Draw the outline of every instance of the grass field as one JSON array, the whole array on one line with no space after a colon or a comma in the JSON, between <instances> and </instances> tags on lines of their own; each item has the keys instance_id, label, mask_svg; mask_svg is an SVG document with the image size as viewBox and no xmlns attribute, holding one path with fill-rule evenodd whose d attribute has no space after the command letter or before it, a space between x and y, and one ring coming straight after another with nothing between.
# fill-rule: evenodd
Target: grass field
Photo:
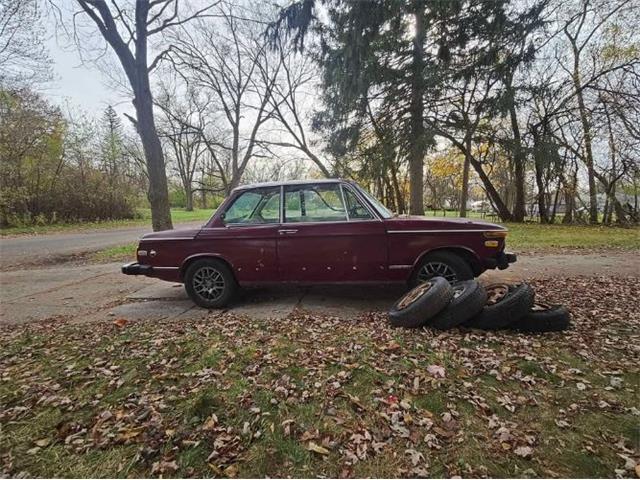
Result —
<instances>
[{"instance_id":1,"label":"grass field","mask_svg":"<svg viewBox=\"0 0 640 480\"><path fill-rule=\"evenodd\" d=\"M17 235L29 235L78 231L102 229L110 229L137 226L151 226L151 211L147 208L137 208L138 218L129 220L122 220L98 222L74 223L64 223L48 225L39 225L20 227L15 227L0 229L0 236ZM179 223L195 221L205 221L209 219L213 213L214 209L195 209L192 211L186 211L180 208L172 208L171 212L173 223Z\"/></svg>"},{"instance_id":2,"label":"grass field","mask_svg":"<svg viewBox=\"0 0 640 480\"><path fill-rule=\"evenodd\" d=\"M212 312L200 319L171 322L115 320L91 325L57 322L0 329L0 405L0 476L13 477L235 477L414 477L418 476L509 477L633 477L633 459L640 455L637 347L640 342L640 318L634 310L620 307L640 295L637 280L555 279L536 285L537 297L569 305L575 326L569 331L536 336L506 332L408 330L389 328L385 315L369 314L350 319L329 318L296 311L282 321L259 320Z\"/></svg>"}]
</instances>

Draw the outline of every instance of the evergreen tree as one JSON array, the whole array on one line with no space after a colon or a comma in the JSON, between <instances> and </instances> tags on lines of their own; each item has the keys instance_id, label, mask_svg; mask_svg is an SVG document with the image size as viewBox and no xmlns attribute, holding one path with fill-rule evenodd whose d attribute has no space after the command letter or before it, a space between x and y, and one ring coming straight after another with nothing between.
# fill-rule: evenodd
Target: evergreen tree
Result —
<instances>
[{"instance_id":1,"label":"evergreen tree","mask_svg":"<svg viewBox=\"0 0 640 480\"><path fill-rule=\"evenodd\" d=\"M408 161L410 181L410 213L423 215L423 167L425 154L435 142L436 130L427 120L427 114L453 81L488 65L509 64L501 56L506 42L500 38L507 32L517 32L516 22L522 20L522 16L509 16L509 0L375 0L364 2L342 2L338 0L320 0L327 11L328 22L320 22L314 15L315 3L311 0L302 0L283 10L272 32L278 32L281 28L294 34L294 42L301 48L309 26L314 25L321 41L317 57L323 69L324 109L317 117L316 126L329 132L330 149L338 154L352 149L368 119L366 108L371 105L380 121L393 124L397 130L398 148Z\"/></svg>"}]
</instances>

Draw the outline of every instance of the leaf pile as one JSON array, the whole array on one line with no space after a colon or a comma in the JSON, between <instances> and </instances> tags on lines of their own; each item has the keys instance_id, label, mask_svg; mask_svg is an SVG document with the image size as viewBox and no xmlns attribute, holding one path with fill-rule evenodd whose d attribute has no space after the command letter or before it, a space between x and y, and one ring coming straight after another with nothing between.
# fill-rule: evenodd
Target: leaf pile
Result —
<instances>
[{"instance_id":1,"label":"leaf pile","mask_svg":"<svg viewBox=\"0 0 640 480\"><path fill-rule=\"evenodd\" d=\"M443 332L389 328L385 312L371 313L347 321L298 310L284 320L258 320L217 312L203 313L202 318L181 322L108 322L90 325L59 321L0 329L0 476L163 476L395 477L399 476L552 477L636 476L640 459L639 407L640 315L637 309L640 285L637 278L580 277L533 282L539 299L569 306L574 324L568 332L539 335L457 329Z\"/></svg>"}]
</instances>

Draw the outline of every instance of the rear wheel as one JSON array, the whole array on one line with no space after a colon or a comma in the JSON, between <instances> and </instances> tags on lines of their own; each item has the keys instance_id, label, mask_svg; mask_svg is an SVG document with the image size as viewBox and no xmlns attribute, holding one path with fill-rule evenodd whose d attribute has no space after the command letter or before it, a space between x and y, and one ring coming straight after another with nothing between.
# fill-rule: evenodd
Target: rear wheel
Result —
<instances>
[{"instance_id":1,"label":"rear wheel","mask_svg":"<svg viewBox=\"0 0 640 480\"><path fill-rule=\"evenodd\" d=\"M192 300L199 306L205 308L220 308L225 306L230 301L237 289L237 284L231 271L226 264L218 260L212 259L202 259L195 262L188 267L185 274L185 289Z\"/></svg>"},{"instance_id":2,"label":"rear wheel","mask_svg":"<svg viewBox=\"0 0 640 480\"><path fill-rule=\"evenodd\" d=\"M428 254L422 259L412 275L410 281L410 286L413 287L434 277L443 277L451 284L461 281L474 279L474 274L472 269L467 261L457 254L450 252L441 251Z\"/></svg>"}]
</instances>

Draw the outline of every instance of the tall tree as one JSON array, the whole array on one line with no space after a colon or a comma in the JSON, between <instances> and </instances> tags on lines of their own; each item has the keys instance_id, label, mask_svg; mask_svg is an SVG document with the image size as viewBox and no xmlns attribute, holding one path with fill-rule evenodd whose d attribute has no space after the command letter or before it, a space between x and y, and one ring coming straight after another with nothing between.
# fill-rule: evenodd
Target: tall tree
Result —
<instances>
[{"instance_id":1,"label":"tall tree","mask_svg":"<svg viewBox=\"0 0 640 480\"><path fill-rule=\"evenodd\" d=\"M589 221L594 224L598 222L598 210L595 162L593 150L593 127L585 97L585 91L586 85L584 79L583 63L594 38L616 15L629 6L633 6L633 0L618 0L612 4L607 1L602 2L598 0L580 0L576 12L569 16L562 28L570 47L572 63L568 68L574 88L574 94L577 102L579 117L583 132L584 159L587 168L589 195Z\"/></svg>"},{"instance_id":2,"label":"tall tree","mask_svg":"<svg viewBox=\"0 0 640 480\"><path fill-rule=\"evenodd\" d=\"M149 43L151 38L161 34L168 29L184 24L207 13L217 2L211 3L203 8L184 15L179 0L136 0L133 15L130 9L117 0L108 3L103 0L76 0L84 14L94 23L99 32L115 53L123 69L133 94L133 103L136 114L135 124L143 146L149 183L148 197L151 205L153 230L163 230L172 228L165 162L161 144L156 127L153 106L153 99L150 81L150 74L167 54L168 49L162 50L149 62Z\"/></svg>"},{"instance_id":3,"label":"tall tree","mask_svg":"<svg viewBox=\"0 0 640 480\"><path fill-rule=\"evenodd\" d=\"M416 214L423 214L424 157L429 147L434 144L435 129L426 122L426 113L446 89L449 81L464 73L451 71L451 75L443 75L451 61L469 48L475 51L476 66L498 60L504 43L490 41L508 27L514 30L518 27L507 11L509 2L505 0L457 0L442 2L407 0L357 2L321 1L326 6L328 21L322 22L314 14L315 1L301 0L284 9L272 32L278 32L281 26L294 33L294 40L300 45L309 26L315 24L321 41L321 48L318 57L323 68L324 100L323 124L329 129L334 142L354 143L363 125L367 105L371 105L385 117L393 119L400 136L403 156L407 158L410 180L410 212Z\"/></svg>"},{"instance_id":4,"label":"tall tree","mask_svg":"<svg viewBox=\"0 0 640 480\"><path fill-rule=\"evenodd\" d=\"M272 96L280 72L282 60L279 55L270 55L263 33L263 27L256 20L241 18L229 3L214 10L219 22L196 22L187 29L182 29L171 37L172 45L168 57L186 85L201 92L205 102L209 105L209 115L216 120L217 125L223 132L218 138L202 137L215 162L226 193L238 186L251 160L259 155L260 141L259 135L264 126L273 116ZM228 170L219 157L229 157Z\"/></svg>"}]
</instances>

